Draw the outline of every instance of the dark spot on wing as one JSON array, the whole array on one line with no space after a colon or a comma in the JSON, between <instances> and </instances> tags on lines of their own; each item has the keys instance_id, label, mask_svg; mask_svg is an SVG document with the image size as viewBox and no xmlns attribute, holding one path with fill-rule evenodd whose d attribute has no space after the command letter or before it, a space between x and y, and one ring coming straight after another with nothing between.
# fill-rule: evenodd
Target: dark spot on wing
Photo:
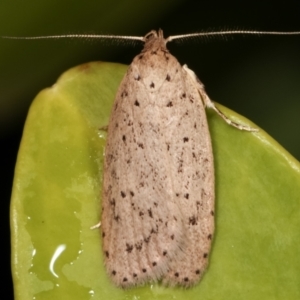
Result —
<instances>
[{"instance_id":1,"label":"dark spot on wing","mask_svg":"<svg viewBox=\"0 0 300 300\"><path fill-rule=\"evenodd\" d=\"M133 249L133 245L131 245L127 243L126 244L126 251L129 253L131 253Z\"/></svg>"},{"instance_id":2,"label":"dark spot on wing","mask_svg":"<svg viewBox=\"0 0 300 300\"><path fill-rule=\"evenodd\" d=\"M109 202L111 206L115 206L115 199L113 197L112 200L109 201Z\"/></svg>"},{"instance_id":3,"label":"dark spot on wing","mask_svg":"<svg viewBox=\"0 0 300 300\"><path fill-rule=\"evenodd\" d=\"M197 220L195 216L193 216L189 218L189 224L192 225L197 225Z\"/></svg>"},{"instance_id":4,"label":"dark spot on wing","mask_svg":"<svg viewBox=\"0 0 300 300\"><path fill-rule=\"evenodd\" d=\"M142 249L142 245L143 245L141 241L135 244L135 248L139 251Z\"/></svg>"},{"instance_id":5,"label":"dark spot on wing","mask_svg":"<svg viewBox=\"0 0 300 300\"><path fill-rule=\"evenodd\" d=\"M128 95L127 91L123 91L121 94L122 99L123 98L128 96Z\"/></svg>"}]
</instances>

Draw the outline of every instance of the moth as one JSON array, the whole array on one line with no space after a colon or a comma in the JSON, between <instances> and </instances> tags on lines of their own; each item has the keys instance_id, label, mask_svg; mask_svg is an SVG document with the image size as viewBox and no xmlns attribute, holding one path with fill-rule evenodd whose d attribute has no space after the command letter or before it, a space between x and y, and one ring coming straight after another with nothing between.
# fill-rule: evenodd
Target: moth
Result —
<instances>
[{"instance_id":1,"label":"moth","mask_svg":"<svg viewBox=\"0 0 300 300\"><path fill-rule=\"evenodd\" d=\"M150 31L144 38L144 49L133 60L118 89L108 127L107 143L105 151L102 208L102 225L103 248L107 272L115 284L124 288L141 284L150 281L162 280L163 284L172 286L177 285L188 287L198 283L207 266L214 232L214 167L211 140L204 106L212 107L230 124L241 129L252 131L251 128L234 123L225 117L215 106L205 92L203 84L187 66L182 66L166 47L168 40L163 37L163 31Z\"/></svg>"}]
</instances>

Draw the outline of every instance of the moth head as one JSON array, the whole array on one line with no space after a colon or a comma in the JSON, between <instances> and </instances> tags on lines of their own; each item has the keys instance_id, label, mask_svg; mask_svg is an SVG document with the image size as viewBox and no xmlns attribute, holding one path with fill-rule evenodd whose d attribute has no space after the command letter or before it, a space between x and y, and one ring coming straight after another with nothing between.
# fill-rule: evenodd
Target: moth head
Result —
<instances>
[{"instance_id":1,"label":"moth head","mask_svg":"<svg viewBox=\"0 0 300 300\"><path fill-rule=\"evenodd\" d=\"M163 32L160 28L158 31L154 30L151 31L144 36L143 40L145 44L144 49L144 51L146 51L150 48L155 48L164 47L165 49L167 40L165 39L163 35Z\"/></svg>"}]
</instances>

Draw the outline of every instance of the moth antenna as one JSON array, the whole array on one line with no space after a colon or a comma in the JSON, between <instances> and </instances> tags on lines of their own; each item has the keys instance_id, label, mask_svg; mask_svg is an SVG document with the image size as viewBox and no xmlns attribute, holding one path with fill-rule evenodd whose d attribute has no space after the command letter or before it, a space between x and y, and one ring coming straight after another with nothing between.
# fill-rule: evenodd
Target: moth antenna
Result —
<instances>
[{"instance_id":1,"label":"moth antenna","mask_svg":"<svg viewBox=\"0 0 300 300\"><path fill-rule=\"evenodd\" d=\"M239 35L300 35L300 31L288 31L284 32L276 31L261 31L241 30L227 30L223 31L219 31L205 32L186 34L170 36L166 39L166 43L175 40L186 39L194 37L199 37L218 36Z\"/></svg>"},{"instance_id":2,"label":"moth antenna","mask_svg":"<svg viewBox=\"0 0 300 300\"><path fill-rule=\"evenodd\" d=\"M1 36L1 38L8 39L32 40L47 39L61 39L65 38L84 39L105 39L126 40L132 40L143 41L143 37L133 36L112 35L107 35L87 34L69 34L65 35L59 35L41 36L23 37L5 36Z\"/></svg>"}]
</instances>

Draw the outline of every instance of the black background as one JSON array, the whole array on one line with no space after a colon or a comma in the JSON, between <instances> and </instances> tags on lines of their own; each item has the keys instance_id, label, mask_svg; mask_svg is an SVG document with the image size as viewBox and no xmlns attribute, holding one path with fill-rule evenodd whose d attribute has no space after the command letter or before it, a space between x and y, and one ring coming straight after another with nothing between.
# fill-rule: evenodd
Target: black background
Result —
<instances>
[{"instance_id":1,"label":"black background","mask_svg":"<svg viewBox=\"0 0 300 300\"><path fill-rule=\"evenodd\" d=\"M197 1L182 1L178 0L152 1L72 1L68 0L20 1L3 0L0 4L0 35L25 36L77 33L87 33L133 35L143 36L152 29L162 28L166 36L175 34L214 30L239 29L289 31L300 30L300 1L259 2ZM256 37L233 37L226 39L198 39L167 45L182 64L186 63L198 76L205 85L208 95L214 100L236 111L252 120L271 135L299 160L300 155L300 57L300 36ZM1 39L0 44L0 86L1 190L1 224L3 239L2 254L2 274L6 275L1 281L3 285L2 296L6 299L13 299L13 292L10 269L10 251L9 206L15 164L23 127L28 109L32 100L40 90L53 84L61 73L69 68L85 62L99 60L125 63L129 64L142 47L100 41L72 40L45 40L39 41L5 40Z\"/></svg>"}]
</instances>

